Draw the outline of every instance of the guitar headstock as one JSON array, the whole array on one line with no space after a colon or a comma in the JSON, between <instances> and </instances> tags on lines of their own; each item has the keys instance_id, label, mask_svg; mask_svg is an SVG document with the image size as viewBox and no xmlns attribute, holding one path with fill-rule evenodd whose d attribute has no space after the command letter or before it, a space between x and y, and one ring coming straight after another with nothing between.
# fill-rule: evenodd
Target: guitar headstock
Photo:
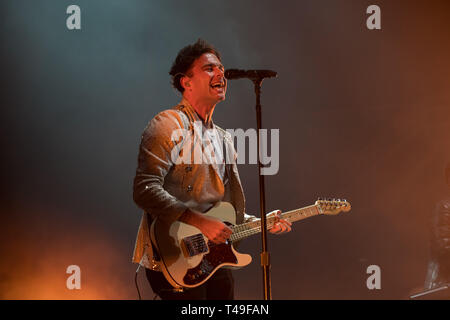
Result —
<instances>
[{"instance_id":1,"label":"guitar headstock","mask_svg":"<svg viewBox=\"0 0 450 320\"><path fill-rule=\"evenodd\" d=\"M334 215L338 214L343 211L343 212L347 212L351 210L351 206L349 202L348 201L344 199L318 198L318 199L315 203L319 208L322 214L330 215Z\"/></svg>"}]
</instances>

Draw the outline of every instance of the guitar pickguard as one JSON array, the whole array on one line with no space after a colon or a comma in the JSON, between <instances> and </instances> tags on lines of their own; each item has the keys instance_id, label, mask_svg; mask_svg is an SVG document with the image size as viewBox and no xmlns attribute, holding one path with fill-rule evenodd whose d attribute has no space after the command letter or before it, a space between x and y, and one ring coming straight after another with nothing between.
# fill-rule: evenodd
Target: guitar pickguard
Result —
<instances>
[{"instance_id":1,"label":"guitar pickguard","mask_svg":"<svg viewBox=\"0 0 450 320\"><path fill-rule=\"evenodd\" d=\"M202 281L215 271L218 266L224 263L230 263L235 264L238 262L237 258L233 252L231 248L232 244L229 242L221 244L214 244L209 241L209 253L203 256L203 258L199 264L194 268L188 269L185 276L184 275L183 281L188 285L194 285Z\"/></svg>"}]
</instances>

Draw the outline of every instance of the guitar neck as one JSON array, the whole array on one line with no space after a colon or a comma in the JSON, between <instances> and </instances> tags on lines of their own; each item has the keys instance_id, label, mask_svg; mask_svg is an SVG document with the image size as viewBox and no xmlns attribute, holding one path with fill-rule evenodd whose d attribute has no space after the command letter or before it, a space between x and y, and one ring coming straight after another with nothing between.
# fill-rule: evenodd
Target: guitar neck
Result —
<instances>
[{"instance_id":1,"label":"guitar neck","mask_svg":"<svg viewBox=\"0 0 450 320\"><path fill-rule=\"evenodd\" d=\"M233 232L231 236L230 235L230 240L234 241L238 241L253 235L261 232L261 219L249 222L238 225L232 227ZM321 214L320 208L316 205L311 205L303 208L285 212L280 215L280 218L288 221L293 222L305 219L309 217ZM275 222L275 217L270 217L266 219L267 229L272 228Z\"/></svg>"}]
</instances>

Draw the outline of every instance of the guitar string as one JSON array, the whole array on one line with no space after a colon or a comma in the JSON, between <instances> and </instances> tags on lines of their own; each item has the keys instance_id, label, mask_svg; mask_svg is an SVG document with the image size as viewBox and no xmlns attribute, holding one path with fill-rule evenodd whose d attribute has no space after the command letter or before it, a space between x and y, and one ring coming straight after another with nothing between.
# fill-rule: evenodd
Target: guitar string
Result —
<instances>
[{"instance_id":1,"label":"guitar string","mask_svg":"<svg viewBox=\"0 0 450 320\"><path fill-rule=\"evenodd\" d=\"M234 226L231 227L233 233L232 234L229 239L232 241L238 240L243 238L260 232L260 220ZM316 214L318 214L312 211L315 206L287 212L280 217L288 220L294 218L290 221L296 221L298 216L307 217ZM188 237L189 243L197 251L199 248L202 253L207 248L205 240L202 233ZM268 228L270 228L275 217L268 218ZM213 247L218 245L208 240L208 246Z\"/></svg>"},{"instance_id":2,"label":"guitar string","mask_svg":"<svg viewBox=\"0 0 450 320\"><path fill-rule=\"evenodd\" d=\"M251 235L260 232L260 224L258 220L257 222L253 222L238 226L234 230L238 229L242 229L242 226L249 227L247 226L252 225L252 227L232 234L230 238L232 240L240 239ZM310 208L306 209L303 209L285 213L281 218L290 220L288 219L294 218L290 221L297 221L296 216L308 217L316 214L312 209L314 208ZM276 218L269 218L268 228L270 228L272 221ZM257 225L254 228L253 225Z\"/></svg>"},{"instance_id":3,"label":"guitar string","mask_svg":"<svg viewBox=\"0 0 450 320\"><path fill-rule=\"evenodd\" d=\"M238 225L231 227L233 233L230 237L230 240L233 240L241 238L241 236L248 236L254 234L260 227L260 220ZM287 212L281 215L281 218L285 219L289 219L294 217L291 221L296 221L295 216L306 216L306 217L319 213L313 212L313 208L317 209L316 205L308 207ZM187 238L190 243L198 247L200 246L204 247L204 238L203 234L197 234ZM270 228L272 221L276 218L272 217L268 219L269 224L268 225Z\"/></svg>"},{"instance_id":4,"label":"guitar string","mask_svg":"<svg viewBox=\"0 0 450 320\"><path fill-rule=\"evenodd\" d=\"M260 232L260 219L259 221L251 222L231 227L234 233L230 236L229 240L233 241L238 240L243 238ZM297 221L307 217L320 214L320 212L315 205L310 207L291 211L287 212L280 217L287 220L291 219L291 221ZM195 244L196 248L202 247L202 251L206 249L205 245L205 241L202 234L198 234L192 237L202 240L200 244ZM271 228L272 223L275 218L268 218L268 228ZM219 245L208 240L208 247L213 247ZM315 211L312 209L316 209Z\"/></svg>"},{"instance_id":5,"label":"guitar string","mask_svg":"<svg viewBox=\"0 0 450 320\"><path fill-rule=\"evenodd\" d=\"M233 234L229 237L232 241L246 237L260 232L260 221L255 221L257 222L252 222L233 227ZM290 221L297 221L296 216L308 217L314 215L313 208L309 208L307 209L303 209L285 213L281 218L289 220L289 219L293 219ZM268 218L268 229L273 225L272 223L275 218ZM246 229L242 230L244 226Z\"/></svg>"},{"instance_id":6,"label":"guitar string","mask_svg":"<svg viewBox=\"0 0 450 320\"><path fill-rule=\"evenodd\" d=\"M294 218L290 221L296 221L300 219L294 219L299 216L306 217L308 217L314 215L318 214L317 213L313 211L313 210L315 206L314 207L306 208L303 209L287 212L280 218L287 219ZM232 235L233 239L232 240L240 239L254 234L259 232L260 230L260 225L258 220L258 225L255 227L244 230ZM271 223L271 220L276 219L274 218L269 218ZM270 227L270 224L267 226ZM249 223L250 224L254 222Z\"/></svg>"}]
</instances>

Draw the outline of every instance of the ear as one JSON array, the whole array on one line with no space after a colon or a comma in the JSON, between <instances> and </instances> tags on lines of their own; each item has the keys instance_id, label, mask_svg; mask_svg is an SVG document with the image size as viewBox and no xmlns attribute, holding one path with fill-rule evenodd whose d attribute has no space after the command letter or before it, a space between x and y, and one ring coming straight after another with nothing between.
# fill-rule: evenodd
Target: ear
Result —
<instances>
[{"instance_id":1,"label":"ear","mask_svg":"<svg viewBox=\"0 0 450 320\"><path fill-rule=\"evenodd\" d=\"M190 79L188 76L184 75L185 76L181 77L180 81L181 85L184 89L190 88L191 84Z\"/></svg>"}]
</instances>

